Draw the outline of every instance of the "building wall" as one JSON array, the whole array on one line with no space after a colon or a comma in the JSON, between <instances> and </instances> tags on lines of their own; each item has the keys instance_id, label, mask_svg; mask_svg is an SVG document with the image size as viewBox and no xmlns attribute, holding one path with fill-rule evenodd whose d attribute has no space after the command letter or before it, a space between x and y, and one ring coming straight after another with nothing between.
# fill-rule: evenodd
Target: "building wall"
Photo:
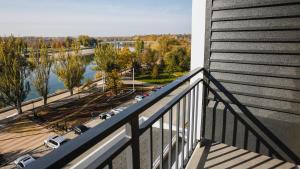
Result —
<instances>
[{"instance_id":1,"label":"building wall","mask_svg":"<svg viewBox=\"0 0 300 169\"><path fill-rule=\"evenodd\" d=\"M211 74L217 79L244 105L262 122L276 135L294 151L300 156L300 81L300 0L207 0L208 5L206 22L205 67L210 70ZM210 93L210 109L214 105L213 97Z\"/></svg>"}]
</instances>

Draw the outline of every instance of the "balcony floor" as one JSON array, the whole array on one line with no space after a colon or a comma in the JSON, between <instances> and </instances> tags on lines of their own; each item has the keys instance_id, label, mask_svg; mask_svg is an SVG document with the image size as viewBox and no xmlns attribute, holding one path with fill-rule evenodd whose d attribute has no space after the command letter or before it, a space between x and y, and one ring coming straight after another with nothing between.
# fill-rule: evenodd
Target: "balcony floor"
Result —
<instances>
[{"instance_id":1,"label":"balcony floor","mask_svg":"<svg viewBox=\"0 0 300 169\"><path fill-rule=\"evenodd\" d=\"M298 167L291 163L286 162L276 159L271 158L267 156L262 155L242 149L237 148L235 147L220 143L214 143L210 146L200 147L199 144L196 148L192 156L190 161L187 166L188 169L203 168L209 169L232 168L240 169L251 168L268 169L273 168L288 169L293 168L297 169Z\"/></svg>"}]
</instances>

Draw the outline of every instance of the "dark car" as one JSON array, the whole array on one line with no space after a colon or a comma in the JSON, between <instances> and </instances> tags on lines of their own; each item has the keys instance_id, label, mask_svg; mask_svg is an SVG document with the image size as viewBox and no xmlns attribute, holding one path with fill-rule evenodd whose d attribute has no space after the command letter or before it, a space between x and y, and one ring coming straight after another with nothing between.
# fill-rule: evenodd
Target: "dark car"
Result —
<instances>
[{"instance_id":1,"label":"dark car","mask_svg":"<svg viewBox=\"0 0 300 169\"><path fill-rule=\"evenodd\" d=\"M76 135L77 134L79 135L85 132L90 128L84 125L79 125L77 126L76 126L73 128Z\"/></svg>"}]
</instances>

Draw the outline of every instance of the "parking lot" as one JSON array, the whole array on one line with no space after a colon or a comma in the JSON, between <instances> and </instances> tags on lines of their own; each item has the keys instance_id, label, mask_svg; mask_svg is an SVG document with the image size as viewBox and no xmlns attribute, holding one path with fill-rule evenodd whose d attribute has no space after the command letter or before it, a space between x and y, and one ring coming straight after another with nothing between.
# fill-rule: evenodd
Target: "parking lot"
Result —
<instances>
[{"instance_id":1,"label":"parking lot","mask_svg":"<svg viewBox=\"0 0 300 169\"><path fill-rule=\"evenodd\" d=\"M59 100L57 104L51 104L45 109L36 110L40 119L48 119L44 122L40 122L32 119L33 114L27 115L17 119L11 123L7 124L7 126L1 129L0 136L0 153L5 160L0 163L6 163L6 165L0 168L14 168L13 160L25 154L29 154L35 158L39 158L47 154L53 150L43 145L45 139L55 135L61 135L67 139L73 139L78 136L71 130L67 132L63 130L59 130L50 127L53 126L58 122L63 122L67 121L68 127L70 129L79 124L83 124L86 126L91 128L101 123L103 120L98 117L99 113L108 112L113 108L128 107L138 102L134 99L136 94L145 94L149 88L141 91L131 96L109 102L106 100L110 97L97 92L86 98L82 98L74 99L70 102L66 101L64 105L63 100ZM95 111L97 115L96 117L91 117Z\"/></svg>"},{"instance_id":2,"label":"parking lot","mask_svg":"<svg viewBox=\"0 0 300 169\"><path fill-rule=\"evenodd\" d=\"M9 162L6 166L0 167L5 169L14 168L13 161L20 156L25 154L29 154L36 158L42 157L53 150L43 145L44 140L51 136L57 135L58 133L46 128L51 123L47 122L46 124L39 125L31 120L26 116L22 117L12 123L7 125L4 129L1 129L0 136L0 151L3 156L7 162ZM73 116L66 116L63 118L74 119L76 118L80 120L74 120L73 123L76 122L81 124L82 123L88 127L93 127L104 121L97 117L91 118L91 111L108 111L112 108L117 106L127 107L137 102L131 96L129 99L115 102L109 106L101 106L99 99L104 98L100 95L97 97L93 97L89 100L85 99L84 104L74 104L74 101L72 107L68 108L69 103L66 105L61 105L55 108L57 114L61 112L69 113L69 115L73 112ZM70 131L62 135L67 139L73 139L78 136L72 131ZM59 118L55 117L54 120L59 120Z\"/></svg>"}]
</instances>

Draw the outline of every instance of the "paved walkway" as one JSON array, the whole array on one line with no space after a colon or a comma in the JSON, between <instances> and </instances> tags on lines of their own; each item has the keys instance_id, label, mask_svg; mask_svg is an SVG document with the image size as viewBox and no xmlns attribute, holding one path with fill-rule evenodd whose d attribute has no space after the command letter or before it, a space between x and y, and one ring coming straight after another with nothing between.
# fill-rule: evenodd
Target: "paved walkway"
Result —
<instances>
[{"instance_id":1,"label":"paved walkway","mask_svg":"<svg viewBox=\"0 0 300 169\"><path fill-rule=\"evenodd\" d=\"M61 104L65 104L74 100L72 99L74 98L78 99L77 98L86 96L86 95L90 93L80 93L78 96L78 90L75 90L73 96L70 95L70 92L67 91L57 95L49 97L48 99L48 103L55 103L55 105L59 106ZM22 106L22 108L23 112L24 112L43 106L43 100L39 100L41 101L35 101L26 105ZM5 112L0 113L0 126L1 124L1 120L5 120L5 119L13 117L17 115L17 111L16 109L12 109ZM97 87L101 88L104 81L100 80L94 83L98 84L97 85ZM138 85L152 85L139 81L135 81L135 84ZM127 84L132 84L132 80L123 80L123 83L129 85ZM50 104L48 105L50 106L54 106L54 104ZM57 102L60 100L62 100L62 102ZM1 125L0 127L1 129ZM66 99L67 98L69 99Z\"/></svg>"}]
</instances>

